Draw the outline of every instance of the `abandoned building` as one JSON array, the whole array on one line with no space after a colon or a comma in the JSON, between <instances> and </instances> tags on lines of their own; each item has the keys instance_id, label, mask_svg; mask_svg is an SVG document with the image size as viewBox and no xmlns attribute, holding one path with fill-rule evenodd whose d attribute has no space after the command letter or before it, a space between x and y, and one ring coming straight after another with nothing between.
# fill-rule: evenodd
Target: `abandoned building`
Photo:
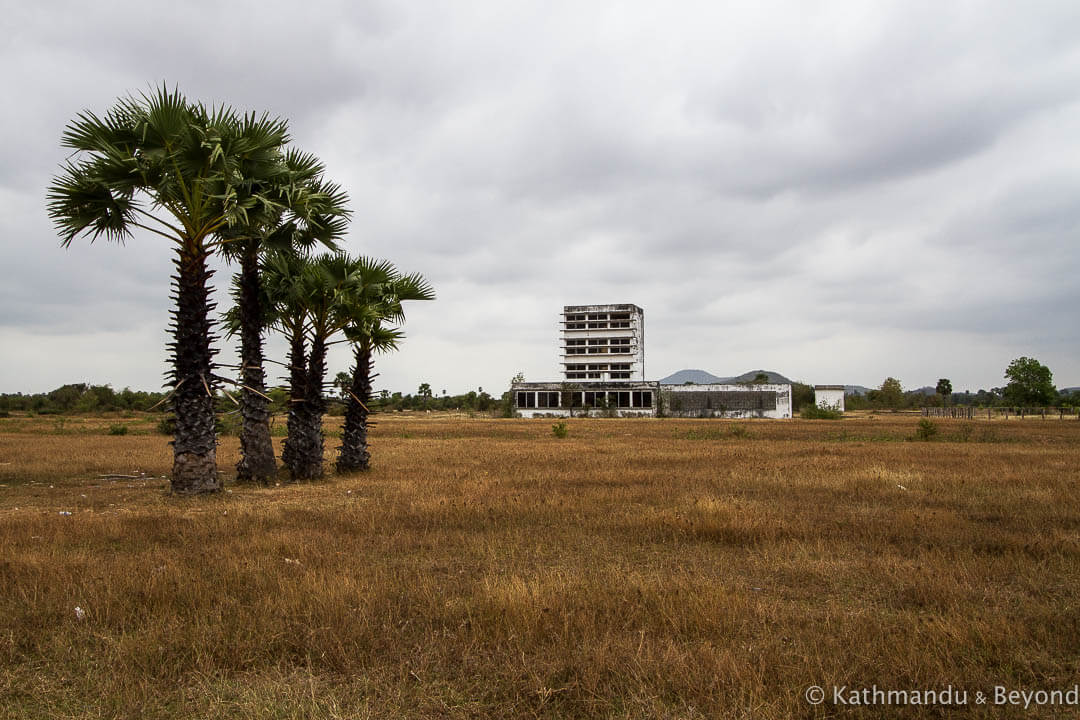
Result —
<instances>
[{"instance_id":1,"label":"abandoned building","mask_svg":"<svg viewBox=\"0 0 1080 720\"><path fill-rule=\"evenodd\" d=\"M645 381L644 358L644 310L634 304L565 305L560 320L560 345L561 381L513 383L511 387L514 410L523 417L601 415L625 417L667 415L683 417L790 418L792 411L791 384L734 384L661 386L658 381Z\"/></svg>"},{"instance_id":2,"label":"abandoned building","mask_svg":"<svg viewBox=\"0 0 1080 720\"><path fill-rule=\"evenodd\" d=\"M790 384L710 384L706 385L682 385L662 386L665 414L676 417L772 418L777 419L792 418L792 389Z\"/></svg>"},{"instance_id":3,"label":"abandoned building","mask_svg":"<svg viewBox=\"0 0 1080 720\"><path fill-rule=\"evenodd\" d=\"M815 404L822 409L826 409L837 410L842 413L845 409L845 387L842 385L814 385L815 399Z\"/></svg>"},{"instance_id":4,"label":"abandoned building","mask_svg":"<svg viewBox=\"0 0 1080 720\"><path fill-rule=\"evenodd\" d=\"M613 304L609 305L565 306L561 318L560 340L562 355L563 378L568 381L644 380L644 325L642 308L632 304Z\"/></svg>"}]
</instances>

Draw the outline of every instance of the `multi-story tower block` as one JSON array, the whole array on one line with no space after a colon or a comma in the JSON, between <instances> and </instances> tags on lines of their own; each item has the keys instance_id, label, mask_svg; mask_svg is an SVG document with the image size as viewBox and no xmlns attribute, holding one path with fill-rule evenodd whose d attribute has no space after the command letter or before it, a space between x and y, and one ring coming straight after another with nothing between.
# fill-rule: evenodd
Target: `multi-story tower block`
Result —
<instances>
[{"instance_id":1,"label":"multi-story tower block","mask_svg":"<svg viewBox=\"0 0 1080 720\"><path fill-rule=\"evenodd\" d=\"M604 305L565 306L561 318L561 359L563 378L568 381L616 381L621 380L644 381L644 338L643 309L633 304L608 304Z\"/></svg>"}]
</instances>

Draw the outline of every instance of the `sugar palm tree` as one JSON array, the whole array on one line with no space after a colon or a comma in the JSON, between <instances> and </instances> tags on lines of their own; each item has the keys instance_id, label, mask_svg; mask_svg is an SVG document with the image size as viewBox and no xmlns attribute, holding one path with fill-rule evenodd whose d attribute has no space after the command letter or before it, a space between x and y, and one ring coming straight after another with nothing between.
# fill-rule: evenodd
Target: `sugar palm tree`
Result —
<instances>
[{"instance_id":1,"label":"sugar palm tree","mask_svg":"<svg viewBox=\"0 0 1080 720\"><path fill-rule=\"evenodd\" d=\"M355 355L351 384L347 394L343 438L336 466L338 473L365 470L369 467L370 455L367 442L370 411L368 407L371 396L375 354L395 351L404 334L400 329L386 324L404 322L403 301L416 300L434 300L434 292L426 280L419 274L402 276L389 262L360 257L353 264L360 283L354 286L351 298L351 319L344 332L351 344Z\"/></svg>"},{"instance_id":2,"label":"sugar palm tree","mask_svg":"<svg viewBox=\"0 0 1080 720\"><path fill-rule=\"evenodd\" d=\"M138 230L168 239L176 250L174 284L176 303L172 316L171 368L172 404L176 416L172 491L187 494L220 490L217 468L213 386L213 333L207 259L222 242L216 235L242 222L265 203L273 203L251 179L269 177L280 171L283 145L289 140L285 120L253 115L240 116L228 107L210 107L190 102L177 91L164 88L151 94L121 99L101 117L85 110L63 131L61 144L75 151L48 188L47 207L66 248L79 236L124 241Z\"/></svg>"},{"instance_id":3,"label":"sugar palm tree","mask_svg":"<svg viewBox=\"0 0 1080 720\"><path fill-rule=\"evenodd\" d=\"M240 433L241 457L237 465L237 480L267 484L277 471L269 424L269 401L265 394L265 375L262 350L262 333L264 326L261 279L259 257L266 251L288 251L295 248L307 248L317 242L336 250L336 240L343 236L348 223L347 197L339 187L322 179L324 167L314 156L291 150L286 152L281 172L271 177L254 179L243 191L271 199L247 214L245 223L237 224L220 233L226 257L240 262L236 293L236 329L241 337L241 375L240 412L242 420Z\"/></svg>"},{"instance_id":4,"label":"sugar palm tree","mask_svg":"<svg viewBox=\"0 0 1080 720\"><path fill-rule=\"evenodd\" d=\"M323 389L326 372L326 352L335 335L341 332L352 320L349 300L359 279L347 256L339 253L329 253L307 258L296 255L278 255L264 263L265 282L274 326L285 334L290 344L290 404L288 420L288 433L282 458L293 480L308 480L322 476L324 453L322 419L327 407Z\"/></svg>"}]
</instances>

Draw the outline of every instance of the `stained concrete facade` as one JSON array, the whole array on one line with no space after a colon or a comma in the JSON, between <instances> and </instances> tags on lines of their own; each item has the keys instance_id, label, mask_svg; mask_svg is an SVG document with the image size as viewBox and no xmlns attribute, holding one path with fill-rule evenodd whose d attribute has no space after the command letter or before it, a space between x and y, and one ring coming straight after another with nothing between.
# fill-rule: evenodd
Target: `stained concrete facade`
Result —
<instances>
[{"instance_id":1,"label":"stained concrete facade","mask_svg":"<svg viewBox=\"0 0 1080 720\"><path fill-rule=\"evenodd\" d=\"M703 384L699 385L680 385L664 386L662 400L665 414L676 417L761 418L787 419L792 417L792 389L790 384Z\"/></svg>"},{"instance_id":2,"label":"stained concrete facade","mask_svg":"<svg viewBox=\"0 0 1080 720\"><path fill-rule=\"evenodd\" d=\"M634 381L644 381L644 328L643 309L633 304L589 305L564 306L560 324L560 361L563 379L569 382Z\"/></svg>"},{"instance_id":3,"label":"stained concrete facade","mask_svg":"<svg viewBox=\"0 0 1080 720\"><path fill-rule=\"evenodd\" d=\"M815 397L815 403L819 408L837 410L841 412L845 411L844 385L814 385Z\"/></svg>"},{"instance_id":4,"label":"stained concrete facade","mask_svg":"<svg viewBox=\"0 0 1080 720\"><path fill-rule=\"evenodd\" d=\"M587 416L636 417L655 415L660 388L657 382L629 381L614 382L527 382L511 384L511 390L515 411L523 417L578 417Z\"/></svg>"},{"instance_id":5,"label":"stained concrete facade","mask_svg":"<svg viewBox=\"0 0 1080 720\"><path fill-rule=\"evenodd\" d=\"M565 305L560 320L561 382L524 382L511 384L514 411L523 417L612 416L622 417L668 415L679 417L788 418L792 417L792 389L790 384L728 384L665 386L645 380L644 357L644 310L634 304Z\"/></svg>"}]
</instances>

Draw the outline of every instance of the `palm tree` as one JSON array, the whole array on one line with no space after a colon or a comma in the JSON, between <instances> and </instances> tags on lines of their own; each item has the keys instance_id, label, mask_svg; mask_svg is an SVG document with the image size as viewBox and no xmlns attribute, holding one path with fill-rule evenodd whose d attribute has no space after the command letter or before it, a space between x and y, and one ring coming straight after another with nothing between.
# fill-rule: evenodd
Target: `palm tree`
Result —
<instances>
[{"instance_id":1,"label":"palm tree","mask_svg":"<svg viewBox=\"0 0 1080 720\"><path fill-rule=\"evenodd\" d=\"M274 200L251 180L273 176L282 164L282 147L288 140L286 121L252 114L240 117L230 108L191 103L176 90L162 89L150 95L120 99L102 118L87 110L68 125L62 136L61 145L74 151L75 159L66 162L48 190L48 209L66 248L78 236L124 241L137 229L164 237L176 246L175 309L172 314L171 371L173 408L176 416L172 491L186 494L221 490L217 470L213 383L213 331L210 314L208 258L221 243L214 235L245 221L247 214Z\"/></svg>"},{"instance_id":2,"label":"palm tree","mask_svg":"<svg viewBox=\"0 0 1080 720\"><path fill-rule=\"evenodd\" d=\"M317 241L334 250L347 225L346 196L337 185L324 182L321 178L325 168L314 156L291 150L286 153L281 172L271 177L254 179L244 191L273 199L247 214L246 221L220 233L226 258L240 261L236 295L237 321L235 327L241 338L241 375L240 412L242 420L240 436L241 458L237 465L237 480L267 484L277 470L269 424L269 401L265 393L265 372L263 367L262 332L265 326L259 263L260 253L270 250L288 250L294 247L308 248Z\"/></svg>"},{"instance_id":3,"label":"palm tree","mask_svg":"<svg viewBox=\"0 0 1080 720\"><path fill-rule=\"evenodd\" d=\"M374 362L374 354L395 351L404 335L399 329L383 325L387 321L398 323L405 321L401 303L408 300L434 300L434 293L427 281L419 274L402 276L389 262L360 258L353 263L360 282L353 290L351 320L345 331L346 337L352 343L355 355L352 379L347 398L342 442L336 466L338 473L365 470L369 467L370 456L367 441Z\"/></svg>"},{"instance_id":4,"label":"palm tree","mask_svg":"<svg viewBox=\"0 0 1080 720\"><path fill-rule=\"evenodd\" d=\"M323 389L326 372L326 351L334 336L352 321L354 309L348 303L358 278L347 255L335 253L306 258L298 256L278 255L265 264L265 283L272 308L273 324L287 336L290 344L290 406L288 420L288 433L282 458L293 480L307 480L321 477L324 454L322 420L326 407Z\"/></svg>"}]
</instances>

